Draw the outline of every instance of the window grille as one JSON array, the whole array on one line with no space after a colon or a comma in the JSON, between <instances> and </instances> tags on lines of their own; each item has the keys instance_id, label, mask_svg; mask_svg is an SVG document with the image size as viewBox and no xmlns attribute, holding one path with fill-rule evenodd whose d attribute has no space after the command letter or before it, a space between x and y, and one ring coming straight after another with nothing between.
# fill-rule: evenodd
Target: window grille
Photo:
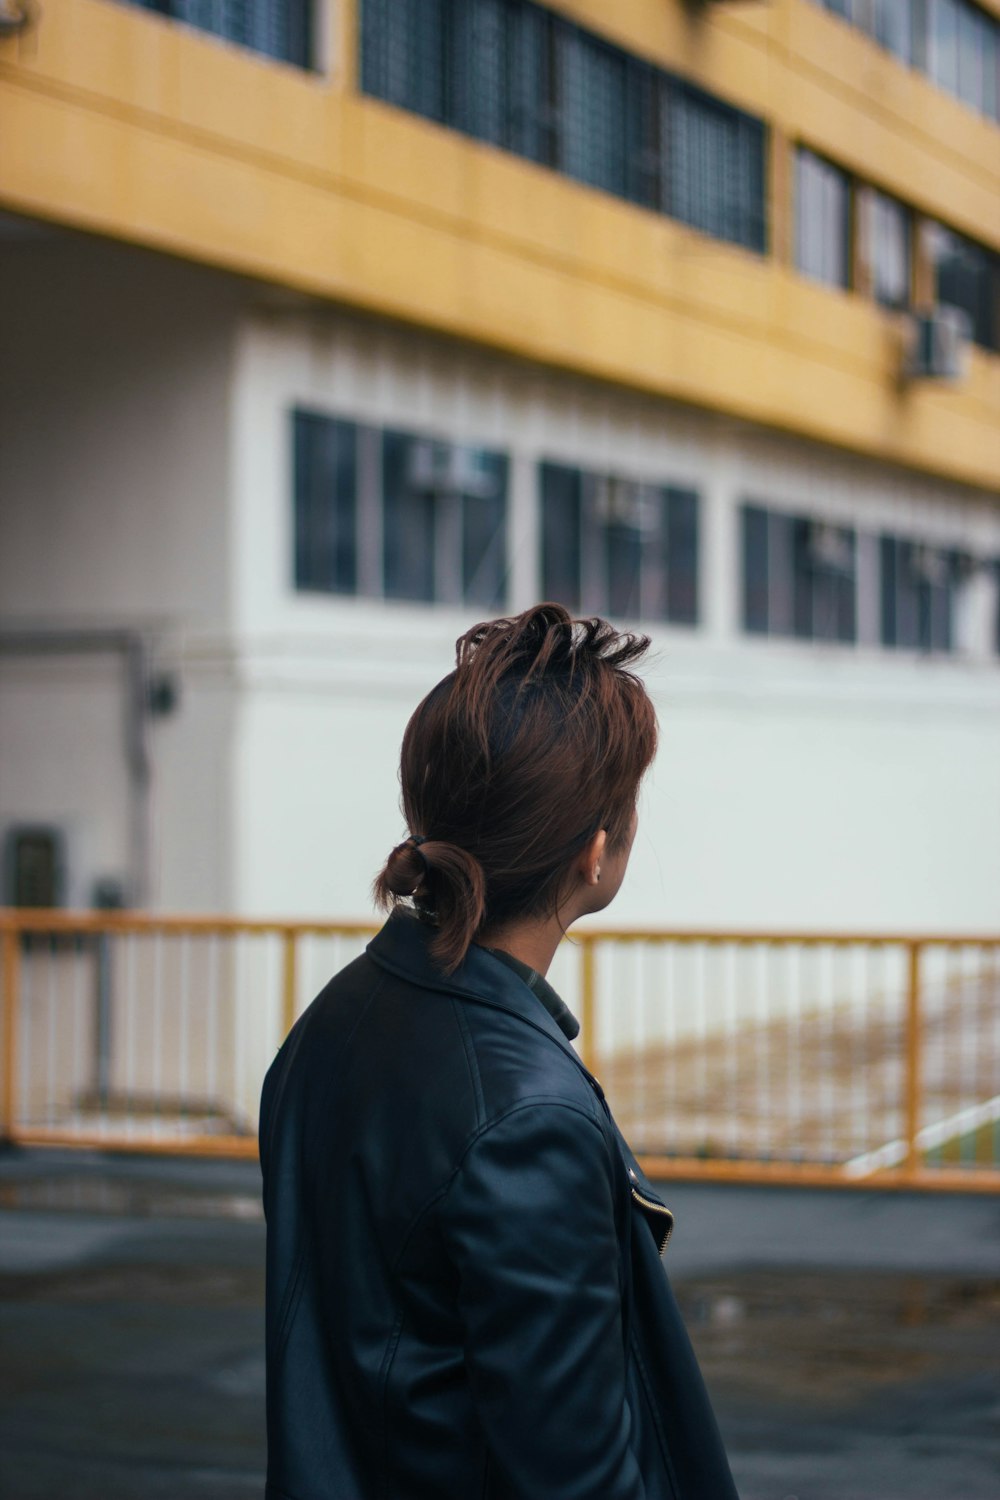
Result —
<instances>
[{"instance_id":1,"label":"window grille","mask_svg":"<svg viewBox=\"0 0 1000 1500\"><path fill-rule=\"evenodd\" d=\"M589 472L554 463L542 463L540 470L542 533L543 593L573 609L625 618L695 624L698 619L698 495L692 490L643 482L621 476Z\"/></svg>"},{"instance_id":2,"label":"window grille","mask_svg":"<svg viewBox=\"0 0 1000 1500\"><path fill-rule=\"evenodd\" d=\"M361 74L364 91L562 172L580 182L674 216L706 233L761 252L766 248L764 165L766 142L763 124L527 0L362 0Z\"/></svg>"},{"instance_id":3,"label":"window grille","mask_svg":"<svg viewBox=\"0 0 1000 1500\"><path fill-rule=\"evenodd\" d=\"M305 68L313 67L312 8L311 0L128 0L133 4L208 32L267 56Z\"/></svg>"},{"instance_id":4,"label":"window grille","mask_svg":"<svg viewBox=\"0 0 1000 1500\"><path fill-rule=\"evenodd\" d=\"M669 211L675 217L712 236L737 242L757 250L764 250L763 183L763 126L698 91L675 82L670 88L670 180Z\"/></svg>"}]
</instances>

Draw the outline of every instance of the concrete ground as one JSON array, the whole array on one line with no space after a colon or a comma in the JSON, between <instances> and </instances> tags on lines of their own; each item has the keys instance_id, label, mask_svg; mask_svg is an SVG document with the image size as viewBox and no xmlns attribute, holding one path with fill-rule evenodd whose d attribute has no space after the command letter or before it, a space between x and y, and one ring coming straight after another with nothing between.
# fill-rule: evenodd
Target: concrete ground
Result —
<instances>
[{"instance_id":1,"label":"concrete ground","mask_svg":"<svg viewBox=\"0 0 1000 1500\"><path fill-rule=\"evenodd\" d=\"M743 1500L999 1500L1000 1488L1000 1198L663 1185L678 1224L666 1257L713 1395ZM245 1500L262 1495L264 1458L262 1321L263 1241L255 1165L118 1158L66 1153L6 1152L0 1156L0 1492L4 1500Z\"/></svg>"}]
</instances>

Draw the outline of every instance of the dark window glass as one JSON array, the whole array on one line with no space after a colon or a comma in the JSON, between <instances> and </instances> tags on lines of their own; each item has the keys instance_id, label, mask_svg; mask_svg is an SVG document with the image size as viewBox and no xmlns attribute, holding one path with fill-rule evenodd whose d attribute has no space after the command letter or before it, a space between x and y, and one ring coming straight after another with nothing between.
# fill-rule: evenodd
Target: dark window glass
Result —
<instances>
[{"instance_id":1,"label":"dark window glass","mask_svg":"<svg viewBox=\"0 0 1000 1500\"><path fill-rule=\"evenodd\" d=\"M362 86L364 90L397 105L438 121L446 120L444 25L446 0L364 0L361 10L362 66Z\"/></svg>"},{"instance_id":2,"label":"dark window glass","mask_svg":"<svg viewBox=\"0 0 1000 1500\"><path fill-rule=\"evenodd\" d=\"M454 9L455 38L451 82L455 126L468 134L498 146L507 145L508 88L505 16L507 7L504 0L463 0Z\"/></svg>"},{"instance_id":3,"label":"dark window glass","mask_svg":"<svg viewBox=\"0 0 1000 1500\"><path fill-rule=\"evenodd\" d=\"M664 492L667 511L666 535L667 617L673 623L697 624L699 608L698 587L698 496L694 491L671 488Z\"/></svg>"},{"instance_id":4,"label":"dark window glass","mask_svg":"<svg viewBox=\"0 0 1000 1500\"><path fill-rule=\"evenodd\" d=\"M997 350L1000 345L1000 259L984 248L940 226L935 226L934 258L936 270L937 302L961 309L968 319L970 335L975 342L985 348Z\"/></svg>"},{"instance_id":5,"label":"dark window glass","mask_svg":"<svg viewBox=\"0 0 1000 1500\"><path fill-rule=\"evenodd\" d=\"M949 651L953 649L953 628L958 570L958 554L949 549L929 546L905 539L882 535L881 543L882 639L885 646L924 651Z\"/></svg>"},{"instance_id":6,"label":"dark window glass","mask_svg":"<svg viewBox=\"0 0 1000 1500\"><path fill-rule=\"evenodd\" d=\"M478 482L470 483L462 498L462 577L464 602L479 604L489 608L502 606L505 598L507 566L506 525L507 461L505 456L493 453L477 453Z\"/></svg>"},{"instance_id":7,"label":"dark window glass","mask_svg":"<svg viewBox=\"0 0 1000 1500\"><path fill-rule=\"evenodd\" d=\"M668 111L667 100L667 81L653 68L633 59L630 63L627 89L626 196L636 203L665 213L670 211L669 196L662 179L661 163L666 160Z\"/></svg>"},{"instance_id":8,"label":"dark window glass","mask_svg":"<svg viewBox=\"0 0 1000 1500\"><path fill-rule=\"evenodd\" d=\"M559 165L570 177L620 196L626 195L626 56L617 49L602 44L575 27L559 28L558 59L558 95L561 123L561 148Z\"/></svg>"},{"instance_id":9,"label":"dark window glass","mask_svg":"<svg viewBox=\"0 0 1000 1500\"><path fill-rule=\"evenodd\" d=\"M271 57L305 68L311 67L312 39L312 0L131 0L142 7L188 24Z\"/></svg>"},{"instance_id":10,"label":"dark window glass","mask_svg":"<svg viewBox=\"0 0 1000 1500\"><path fill-rule=\"evenodd\" d=\"M432 602L435 597L435 493L425 485L419 468L423 449L419 440L408 434L386 431L382 440L383 523L383 589L385 598Z\"/></svg>"},{"instance_id":11,"label":"dark window glass","mask_svg":"<svg viewBox=\"0 0 1000 1500\"><path fill-rule=\"evenodd\" d=\"M743 506L744 627L748 632L850 643L856 639L856 536L853 530L752 505Z\"/></svg>"},{"instance_id":12,"label":"dark window glass","mask_svg":"<svg viewBox=\"0 0 1000 1500\"><path fill-rule=\"evenodd\" d=\"M543 590L545 595L576 609L628 619L659 619L681 624L698 623L698 495L691 490L651 485L613 475L591 473L548 463L541 465Z\"/></svg>"},{"instance_id":13,"label":"dark window glass","mask_svg":"<svg viewBox=\"0 0 1000 1500\"><path fill-rule=\"evenodd\" d=\"M561 603L572 611L580 608L581 518L582 477L580 470L550 463L542 463L540 471L542 522L542 564L543 592L546 599Z\"/></svg>"},{"instance_id":14,"label":"dark window glass","mask_svg":"<svg viewBox=\"0 0 1000 1500\"><path fill-rule=\"evenodd\" d=\"M357 544L356 526L357 430L354 424L298 410L293 415L295 538L294 574L297 589L353 594L356 588Z\"/></svg>"},{"instance_id":15,"label":"dark window glass","mask_svg":"<svg viewBox=\"0 0 1000 1500\"><path fill-rule=\"evenodd\" d=\"M361 20L361 75L364 91L561 171L583 183L670 214L704 232L762 252L766 247L764 125L527 0L363 0Z\"/></svg>"},{"instance_id":16,"label":"dark window glass","mask_svg":"<svg viewBox=\"0 0 1000 1500\"><path fill-rule=\"evenodd\" d=\"M554 94L554 42L555 22L548 13L527 4L512 5L505 0L507 35L508 120L505 143L511 151L547 166L556 163L556 114Z\"/></svg>"},{"instance_id":17,"label":"dark window glass","mask_svg":"<svg viewBox=\"0 0 1000 1500\"><path fill-rule=\"evenodd\" d=\"M768 513L759 507L748 505L743 507L743 570L744 590L743 607L744 627L749 632L767 634L769 626L768 597L769 593Z\"/></svg>"},{"instance_id":18,"label":"dark window glass","mask_svg":"<svg viewBox=\"0 0 1000 1500\"><path fill-rule=\"evenodd\" d=\"M604 579L594 578L595 568L584 567L584 578L590 586L584 594L584 608L626 618L638 618L643 611L642 590L642 573L645 512L648 504L639 485L602 477L591 480L592 503L586 539L587 550L599 566L603 563Z\"/></svg>"},{"instance_id":19,"label":"dark window glass","mask_svg":"<svg viewBox=\"0 0 1000 1500\"><path fill-rule=\"evenodd\" d=\"M763 127L701 92L678 82L669 85L669 188L668 211L676 218L708 234L759 250L764 250L763 185Z\"/></svg>"},{"instance_id":20,"label":"dark window glass","mask_svg":"<svg viewBox=\"0 0 1000 1500\"><path fill-rule=\"evenodd\" d=\"M803 638L852 642L856 636L856 538L854 530L798 518L794 524L794 634Z\"/></svg>"}]
</instances>

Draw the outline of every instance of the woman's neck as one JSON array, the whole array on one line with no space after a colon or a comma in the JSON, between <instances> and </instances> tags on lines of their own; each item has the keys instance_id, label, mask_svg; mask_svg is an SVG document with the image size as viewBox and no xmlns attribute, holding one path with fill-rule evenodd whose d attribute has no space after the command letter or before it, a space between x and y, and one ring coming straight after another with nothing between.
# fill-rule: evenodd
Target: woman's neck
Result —
<instances>
[{"instance_id":1,"label":"woman's neck","mask_svg":"<svg viewBox=\"0 0 1000 1500\"><path fill-rule=\"evenodd\" d=\"M501 949L544 976L548 971L557 948L564 935L564 930L557 915L544 920L523 920L493 929L483 935L484 945Z\"/></svg>"}]
</instances>

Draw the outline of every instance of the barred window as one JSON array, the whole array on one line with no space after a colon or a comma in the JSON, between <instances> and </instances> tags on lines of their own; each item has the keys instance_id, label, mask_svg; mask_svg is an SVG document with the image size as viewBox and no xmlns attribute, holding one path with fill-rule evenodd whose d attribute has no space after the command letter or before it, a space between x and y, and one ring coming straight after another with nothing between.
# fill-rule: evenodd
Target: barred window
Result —
<instances>
[{"instance_id":1,"label":"barred window","mask_svg":"<svg viewBox=\"0 0 1000 1500\"><path fill-rule=\"evenodd\" d=\"M762 252L766 247L764 168L766 141L764 124L527 0L362 0L361 74L364 91L562 172L583 183L671 215L707 234Z\"/></svg>"},{"instance_id":2,"label":"barred window","mask_svg":"<svg viewBox=\"0 0 1000 1500\"><path fill-rule=\"evenodd\" d=\"M668 210L673 216L706 233L762 252L765 248L763 125L695 89L675 83L670 90L670 189Z\"/></svg>"},{"instance_id":3,"label":"barred window","mask_svg":"<svg viewBox=\"0 0 1000 1500\"><path fill-rule=\"evenodd\" d=\"M806 639L852 642L856 639L856 567L857 539L854 530L804 516L786 514L754 504L744 504L742 511L743 535L743 621L746 632Z\"/></svg>"},{"instance_id":4,"label":"barred window","mask_svg":"<svg viewBox=\"0 0 1000 1500\"><path fill-rule=\"evenodd\" d=\"M305 68L313 67L313 9L311 0L130 0L130 3L211 33L265 55Z\"/></svg>"},{"instance_id":5,"label":"barred window","mask_svg":"<svg viewBox=\"0 0 1000 1500\"><path fill-rule=\"evenodd\" d=\"M326 415L298 410L293 413L295 524L294 582L298 590L501 608L506 598L507 456L501 453L447 442L426 435L368 427Z\"/></svg>"},{"instance_id":6,"label":"barred window","mask_svg":"<svg viewBox=\"0 0 1000 1500\"><path fill-rule=\"evenodd\" d=\"M698 495L690 489L654 484L547 462L540 467L543 593L572 609L624 618L695 624L698 619Z\"/></svg>"}]
</instances>

